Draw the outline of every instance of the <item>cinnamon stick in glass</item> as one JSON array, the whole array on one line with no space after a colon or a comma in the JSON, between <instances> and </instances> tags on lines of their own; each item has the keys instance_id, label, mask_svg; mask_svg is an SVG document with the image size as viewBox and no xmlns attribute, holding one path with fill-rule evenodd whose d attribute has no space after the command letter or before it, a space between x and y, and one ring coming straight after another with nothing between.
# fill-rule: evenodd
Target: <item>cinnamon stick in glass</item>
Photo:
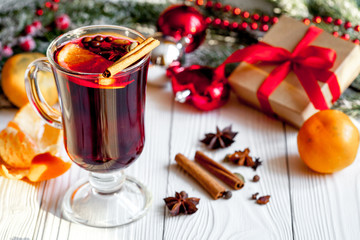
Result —
<instances>
[{"instance_id":1,"label":"cinnamon stick in glass","mask_svg":"<svg viewBox=\"0 0 360 240\"><path fill-rule=\"evenodd\" d=\"M142 42L132 50L126 54L117 61L110 66L104 71L102 75L106 78L110 78L134 63L144 56L149 53L161 43L159 41L151 37Z\"/></svg>"},{"instance_id":2,"label":"cinnamon stick in glass","mask_svg":"<svg viewBox=\"0 0 360 240\"><path fill-rule=\"evenodd\" d=\"M217 162L213 160L200 151L197 151L195 155L195 161L197 162L206 169L225 183L236 190L240 189L244 186L244 182L234 174Z\"/></svg>"},{"instance_id":3,"label":"cinnamon stick in glass","mask_svg":"<svg viewBox=\"0 0 360 240\"><path fill-rule=\"evenodd\" d=\"M199 183L202 185L202 186L215 200L221 198L226 190L219 182L193 161L190 160L180 153L178 153L175 157L176 162L187 172Z\"/></svg>"}]
</instances>

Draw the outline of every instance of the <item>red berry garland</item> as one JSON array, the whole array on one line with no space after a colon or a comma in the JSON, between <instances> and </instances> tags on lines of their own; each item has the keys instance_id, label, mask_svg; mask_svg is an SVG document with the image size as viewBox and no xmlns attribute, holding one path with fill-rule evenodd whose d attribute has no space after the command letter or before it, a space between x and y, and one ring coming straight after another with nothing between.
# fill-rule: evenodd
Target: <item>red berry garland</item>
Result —
<instances>
[{"instance_id":1,"label":"red berry garland","mask_svg":"<svg viewBox=\"0 0 360 240\"><path fill-rule=\"evenodd\" d=\"M22 50L28 52L28 51L32 51L36 46L36 44L33 38L31 37L26 37L20 40L20 46Z\"/></svg>"},{"instance_id":2,"label":"red berry garland","mask_svg":"<svg viewBox=\"0 0 360 240\"><path fill-rule=\"evenodd\" d=\"M232 15L238 16L236 15L240 15L241 11L241 9L239 8L234 8L232 13L234 14Z\"/></svg>"},{"instance_id":3,"label":"red berry garland","mask_svg":"<svg viewBox=\"0 0 360 240\"><path fill-rule=\"evenodd\" d=\"M194 2L197 6L201 6L205 5L206 9L211 9L214 11L221 11L227 14L231 12L233 16L238 17L242 19L242 21L236 22L229 22L229 20L219 18L218 16L214 21L211 17L206 17L206 21L209 25L211 23L213 27L218 27L232 31L236 31L238 30L242 31L247 29L254 30L259 30L265 32L269 30L270 26L278 22L278 17L274 16L270 16L264 15L261 16L257 13L253 13L251 14L247 11L242 11L240 8L229 5L223 6L220 2L206 1L206 5L203 0L198 0ZM356 25L353 27L352 23L348 21L344 22L340 19L334 19L329 16L315 16L312 18L306 18L302 19L304 24L309 25L313 22L315 24L332 24L335 26L332 34L336 37L340 36L338 30L342 31L341 38L346 40L350 40L350 35L345 32L352 29L356 32L360 32L360 25ZM357 44L359 41L357 37L351 41ZM189 2L193 2L193 0L188 0Z\"/></svg>"},{"instance_id":4,"label":"red berry garland","mask_svg":"<svg viewBox=\"0 0 360 240\"><path fill-rule=\"evenodd\" d=\"M24 28L26 29L24 30L27 35L34 35L37 29L36 28L34 25L28 25Z\"/></svg>"},{"instance_id":5,"label":"red berry garland","mask_svg":"<svg viewBox=\"0 0 360 240\"><path fill-rule=\"evenodd\" d=\"M347 22L349 21L345 22L344 27L346 29L352 28L350 27L352 26L351 22Z\"/></svg>"},{"instance_id":6,"label":"red berry garland","mask_svg":"<svg viewBox=\"0 0 360 240\"><path fill-rule=\"evenodd\" d=\"M42 23L39 21L35 21L31 24L35 27L36 30L40 30L42 27Z\"/></svg>"},{"instance_id":7,"label":"red berry garland","mask_svg":"<svg viewBox=\"0 0 360 240\"><path fill-rule=\"evenodd\" d=\"M331 18L333 17L328 16L324 17L324 22L328 24L332 23L333 19Z\"/></svg>"},{"instance_id":8,"label":"red berry garland","mask_svg":"<svg viewBox=\"0 0 360 240\"><path fill-rule=\"evenodd\" d=\"M64 14L63 14L59 16L55 19L55 24L57 29L61 30L65 30L69 27L70 23L70 19L68 15Z\"/></svg>"},{"instance_id":9,"label":"red berry garland","mask_svg":"<svg viewBox=\"0 0 360 240\"><path fill-rule=\"evenodd\" d=\"M41 9L37 9L36 11L36 15L41 16L43 15L43 10Z\"/></svg>"},{"instance_id":10,"label":"red berry garland","mask_svg":"<svg viewBox=\"0 0 360 240\"><path fill-rule=\"evenodd\" d=\"M0 59L3 57L9 57L13 55L13 48L17 46L21 48L24 51L31 51L35 49L36 43L33 37L42 35L44 31L51 31L52 23L48 26L44 27L41 21L42 16L47 12L51 11L55 12L58 10L59 4L61 0L50 0L52 1L47 1L40 7L36 8L35 14L39 20L35 20L32 24L26 25L23 31L19 37L15 39L10 43L6 43L1 49L1 41L0 44ZM66 30L70 25L70 18L67 14L63 14L55 18L54 23L57 29L62 30Z\"/></svg>"},{"instance_id":11,"label":"red berry garland","mask_svg":"<svg viewBox=\"0 0 360 240\"><path fill-rule=\"evenodd\" d=\"M335 19L334 24L338 26L342 24L342 20L340 19Z\"/></svg>"},{"instance_id":12,"label":"red berry garland","mask_svg":"<svg viewBox=\"0 0 360 240\"><path fill-rule=\"evenodd\" d=\"M4 57L9 57L13 55L13 51L11 47L6 45L5 45L2 50L2 53Z\"/></svg>"},{"instance_id":13,"label":"red berry garland","mask_svg":"<svg viewBox=\"0 0 360 240\"><path fill-rule=\"evenodd\" d=\"M313 18L313 22L318 24L321 23L322 20L320 16L316 16Z\"/></svg>"}]
</instances>

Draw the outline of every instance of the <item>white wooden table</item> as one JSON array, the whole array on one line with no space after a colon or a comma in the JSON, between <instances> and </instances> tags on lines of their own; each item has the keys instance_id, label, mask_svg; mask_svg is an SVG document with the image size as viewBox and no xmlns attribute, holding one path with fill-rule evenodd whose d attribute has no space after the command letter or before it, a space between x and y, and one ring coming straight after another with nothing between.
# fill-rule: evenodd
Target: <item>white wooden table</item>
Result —
<instances>
[{"instance_id":1,"label":"white wooden table","mask_svg":"<svg viewBox=\"0 0 360 240\"><path fill-rule=\"evenodd\" d=\"M314 239L318 240L343 239L360 239L360 163L358 158L350 167L338 173L327 175L314 173L303 164L298 155L296 143L297 130L279 121L272 119L257 111L240 103L233 96L228 104L217 110L209 112L201 112L188 105L174 103L171 90L152 87L148 87L146 114L146 146L140 158L127 170L127 174L135 176L145 183L152 192L154 200L151 208L146 217L132 224L123 227L108 229L92 228L68 222L62 218L60 209L62 197L69 186L81 177L86 177L87 173L74 164L66 174L46 182L32 184L0 178L0 240L57 239L103 239L207 239ZM203 150L216 160L220 162L224 154L250 147L252 155L260 157L264 164L255 172L250 168L224 164L227 168L243 174L246 179L245 187L241 190L233 192L233 197L228 200L214 200L186 173L175 164L174 157L179 152L192 159L196 150ZM182 190L186 191L192 196L201 198L198 212L192 215L171 217L165 209L163 198ZM222 128L230 124L240 133L235 137L236 141L230 148L214 151L207 151L198 141L208 132L213 132L217 125ZM250 198L254 192L271 195L270 202L263 206L255 204ZM0 129L4 128L9 120L14 116L16 110L0 110ZM256 184L250 180L256 172L262 178Z\"/></svg>"}]
</instances>

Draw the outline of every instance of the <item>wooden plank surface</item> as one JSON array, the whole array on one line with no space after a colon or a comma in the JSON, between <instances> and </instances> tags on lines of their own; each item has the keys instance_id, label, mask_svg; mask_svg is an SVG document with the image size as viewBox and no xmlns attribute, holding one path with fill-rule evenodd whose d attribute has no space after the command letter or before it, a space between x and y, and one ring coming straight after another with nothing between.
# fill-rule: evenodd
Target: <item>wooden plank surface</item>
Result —
<instances>
[{"instance_id":1,"label":"wooden plank surface","mask_svg":"<svg viewBox=\"0 0 360 240\"><path fill-rule=\"evenodd\" d=\"M327 175L323 175L312 172L299 160L296 144L297 130L240 103L233 97L230 102L220 109L209 112L200 112L190 106L173 102L170 89L149 87L147 93L146 120L146 141L145 148L140 158L126 170L129 175L135 176L145 183L152 192L154 199L152 207L146 217L128 226L109 229L92 228L70 223L61 217L61 199L69 185L88 174L75 165L67 173L55 179L37 184L31 184L21 181L8 180L0 177L0 239L264 239L340 239L360 239L360 197L359 156L352 166L338 173ZM250 168L223 163L230 171L239 172L246 178L245 188L233 192L233 197L228 200L220 199L215 201L186 173L175 164L174 157L179 152L192 159L196 150L201 150L217 161L222 161L224 154L250 147L252 157L260 157L264 164L255 172ZM165 209L163 198L182 190L186 191L192 196L201 198L198 212L190 216L171 217ZM223 128L232 123L233 130L239 132L233 145L223 150L209 151L199 141L205 133L215 131L216 126ZM255 191L263 195L271 194L270 203L264 206L257 205L250 198ZM0 113L0 129L3 129L16 111L2 109ZM261 178L257 184L250 180L256 172Z\"/></svg>"}]
</instances>

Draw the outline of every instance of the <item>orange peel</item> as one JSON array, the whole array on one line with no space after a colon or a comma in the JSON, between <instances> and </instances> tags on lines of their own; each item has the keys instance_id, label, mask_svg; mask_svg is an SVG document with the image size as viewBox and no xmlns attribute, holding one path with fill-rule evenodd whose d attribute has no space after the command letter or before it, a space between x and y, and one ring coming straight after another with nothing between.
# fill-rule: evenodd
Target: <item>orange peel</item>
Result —
<instances>
[{"instance_id":1,"label":"orange peel","mask_svg":"<svg viewBox=\"0 0 360 240\"><path fill-rule=\"evenodd\" d=\"M39 118L29 104L27 104L20 109L13 119L8 123L7 127L0 132L0 175L10 179L22 179L26 178L33 182L37 182L54 178L63 174L71 167L71 162L67 156L64 148L62 130L52 128Z\"/></svg>"}]
</instances>

